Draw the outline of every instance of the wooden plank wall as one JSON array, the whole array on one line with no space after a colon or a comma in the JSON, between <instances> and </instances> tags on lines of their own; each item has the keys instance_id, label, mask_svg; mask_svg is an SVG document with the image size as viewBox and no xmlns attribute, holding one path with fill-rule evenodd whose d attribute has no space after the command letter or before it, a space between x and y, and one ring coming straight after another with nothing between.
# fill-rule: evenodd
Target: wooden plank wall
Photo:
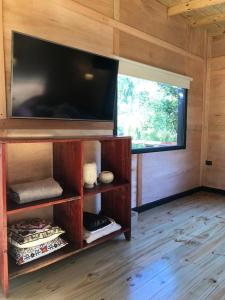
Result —
<instances>
[{"instance_id":1,"label":"wooden plank wall","mask_svg":"<svg viewBox=\"0 0 225 300\"><path fill-rule=\"evenodd\" d=\"M211 58L209 59L210 65L210 80L209 103L208 128L207 159L213 162L213 166L205 166L204 169L205 176L204 177L204 185L215 188L221 189L225 190L225 36L217 37L212 39Z\"/></svg>"},{"instance_id":2,"label":"wooden plank wall","mask_svg":"<svg viewBox=\"0 0 225 300\"><path fill-rule=\"evenodd\" d=\"M2 30L4 35L5 71L3 63L0 70L0 86L4 88L4 80L1 80L1 75L5 72L6 76L6 93L9 97L10 87L11 34L12 30L29 34L62 44L87 50L109 56L117 55L158 67L190 76L194 79L190 89L188 103L187 150L149 154L143 154L142 159L141 177L139 176L139 181L141 185L138 189L138 201L139 205L190 189L199 185L200 181L200 156L201 148L203 96L204 47L206 43L205 33L199 29L191 29L182 17L167 18L167 9L155 0L148 1L134 0L42 0L36 1L18 0L1 0L0 4L3 4L3 27L0 26L0 44ZM4 129L4 134L18 134L26 132L34 134L37 130L39 134L44 130L51 129L51 134L62 134L65 129L81 129L76 122L64 122L54 121L48 122L13 120L5 119L6 101L4 94L0 92L0 128ZM86 123L82 129L111 130L113 124L106 124L96 127ZM133 175L133 199L135 198L136 190L135 186L136 180ZM136 167L136 155L133 159L133 174ZM0 46L0 58L2 50Z\"/></svg>"},{"instance_id":3,"label":"wooden plank wall","mask_svg":"<svg viewBox=\"0 0 225 300\"><path fill-rule=\"evenodd\" d=\"M185 55L170 50L145 40L124 32L120 32L120 45L119 52L121 56L158 67L190 76L194 79L191 85L188 97L187 141L187 149L183 150L167 152L144 154L142 157L142 194L141 205L150 202L199 186L200 182L200 161L202 130L202 125L204 66L204 48L206 44L206 36L202 31L189 28L181 17L171 18L167 18L167 13L165 8L155 1L137 1L121 0L120 21L141 31L158 37L162 40L170 43L186 51ZM189 53L197 55L199 57L190 57Z\"/></svg>"}]
</instances>

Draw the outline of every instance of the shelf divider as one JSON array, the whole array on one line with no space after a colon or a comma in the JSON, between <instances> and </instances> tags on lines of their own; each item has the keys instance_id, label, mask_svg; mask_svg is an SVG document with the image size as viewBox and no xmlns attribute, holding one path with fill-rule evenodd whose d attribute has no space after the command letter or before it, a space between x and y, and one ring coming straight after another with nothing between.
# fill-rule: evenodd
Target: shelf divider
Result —
<instances>
[{"instance_id":1,"label":"shelf divider","mask_svg":"<svg viewBox=\"0 0 225 300\"><path fill-rule=\"evenodd\" d=\"M22 212L40 208L51 206L68 202L76 200L79 200L81 197L78 195L74 195L71 193L64 193L62 196L55 198L46 199L35 201L29 203L23 204L18 204L15 202L8 200L7 203L7 215L10 215Z\"/></svg>"},{"instance_id":2,"label":"shelf divider","mask_svg":"<svg viewBox=\"0 0 225 300\"><path fill-rule=\"evenodd\" d=\"M84 196L95 195L95 194L107 192L112 191L117 189L122 188L130 184L127 182L121 183L123 182L114 182L110 184L100 184L91 189L84 188Z\"/></svg>"}]
</instances>

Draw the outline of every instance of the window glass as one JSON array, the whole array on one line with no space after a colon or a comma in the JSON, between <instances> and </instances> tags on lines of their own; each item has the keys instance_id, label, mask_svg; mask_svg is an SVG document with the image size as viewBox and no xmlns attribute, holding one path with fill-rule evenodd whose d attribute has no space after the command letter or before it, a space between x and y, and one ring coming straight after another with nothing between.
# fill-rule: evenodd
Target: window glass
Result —
<instances>
[{"instance_id":1,"label":"window glass","mask_svg":"<svg viewBox=\"0 0 225 300\"><path fill-rule=\"evenodd\" d=\"M165 150L177 149L185 147L186 124L186 100L187 90L163 83L142 79L120 74L118 77L117 114L116 127L117 131L117 135L128 135L132 137L132 148L134 153Z\"/></svg>"}]
</instances>

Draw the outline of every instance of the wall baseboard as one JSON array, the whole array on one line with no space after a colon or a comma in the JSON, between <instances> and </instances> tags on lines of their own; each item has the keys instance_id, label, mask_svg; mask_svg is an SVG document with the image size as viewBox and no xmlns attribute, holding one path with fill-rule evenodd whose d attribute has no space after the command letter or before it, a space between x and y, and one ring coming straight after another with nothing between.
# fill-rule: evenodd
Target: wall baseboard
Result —
<instances>
[{"instance_id":1,"label":"wall baseboard","mask_svg":"<svg viewBox=\"0 0 225 300\"><path fill-rule=\"evenodd\" d=\"M131 209L139 213L140 213L158 206L171 202L180 198L188 196L194 194L194 193L203 191L208 192L215 193L223 195L225 195L225 190L214 188L209 187L205 186L201 186L177 194L169 196L153 202L142 205L142 206Z\"/></svg>"},{"instance_id":2,"label":"wall baseboard","mask_svg":"<svg viewBox=\"0 0 225 300\"><path fill-rule=\"evenodd\" d=\"M221 189L214 188L205 186L202 186L201 189L202 191L214 193L225 195L225 190Z\"/></svg>"},{"instance_id":3,"label":"wall baseboard","mask_svg":"<svg viewBox=\"0 0 225 300\"><path fill-rule=\"evenodd\" d=\"M139 207L133 208L133 210L139 213L140 213L158 206L168 203L183 197L191 195L194 193L202 191L202 187L197 187L192 189L173 195L172 195L168 197L163 198L159 200L157 200L153 202L145 204Z\"/></svg>"}]
</instances>

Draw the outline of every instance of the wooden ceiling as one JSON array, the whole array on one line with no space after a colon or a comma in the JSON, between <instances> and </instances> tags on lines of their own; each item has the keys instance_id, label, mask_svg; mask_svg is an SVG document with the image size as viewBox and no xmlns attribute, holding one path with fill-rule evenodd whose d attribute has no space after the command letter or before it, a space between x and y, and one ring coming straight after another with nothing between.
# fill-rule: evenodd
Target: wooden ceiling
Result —
<instances>
[{"instance_id":1,"label":"wooden ceiling","mask_svg":"<svg viewBox=\"0 0 225 300\"><path fill-rule=\"evenodd\" d=\"M208 30L209 35L213 36L225 34L225 1L219 0L161 0L157 0L168 7L168 16L171 18L177 15L183 15L187 19L191 26L196 27L200 27L204 28Z\"/></svg>"}]
</instances>

